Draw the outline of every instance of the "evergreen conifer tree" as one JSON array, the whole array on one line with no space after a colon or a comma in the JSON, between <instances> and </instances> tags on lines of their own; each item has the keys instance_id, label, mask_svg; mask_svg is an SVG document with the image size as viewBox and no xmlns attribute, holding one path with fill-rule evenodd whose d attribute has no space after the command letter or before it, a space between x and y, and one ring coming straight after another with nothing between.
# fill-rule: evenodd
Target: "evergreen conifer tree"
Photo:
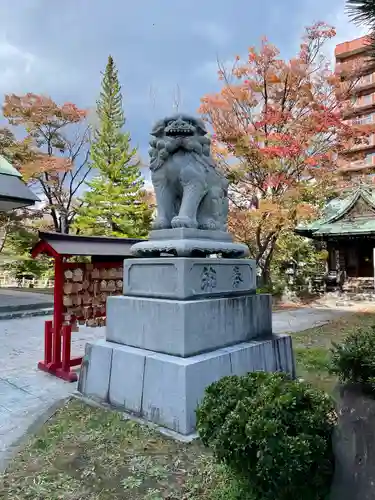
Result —
<instances>
[{"instance_id":1,"label":"evergreen conifer tree","mask_svg":"<svg viewBox=\"0 0 375 500\"><path fill-rule=\"evenodd\" d=\"M118 73L113 58L109 56L102 82L102 88L97 105L97 115L99 122L91 148L91 159L93 168L97 175L91 180L87 182L88 189L82 197L82 205L78 212L74 225L80 234L100 235L126 237L140 237L147 236L151 218L151 210L146 201L144 189L144 182L140 172L140 168L136 148L132 148L130 142L130 134L123 131L125 120L122 103L121 87L118 78Z\"/></svg>"}]
</instances>

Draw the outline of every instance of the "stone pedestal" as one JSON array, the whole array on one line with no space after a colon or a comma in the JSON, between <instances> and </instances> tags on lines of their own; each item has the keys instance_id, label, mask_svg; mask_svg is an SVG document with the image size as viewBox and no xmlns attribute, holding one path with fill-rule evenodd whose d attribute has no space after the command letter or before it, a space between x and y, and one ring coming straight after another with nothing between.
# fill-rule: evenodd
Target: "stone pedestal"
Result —
<instances>
[{"instance_id":1,"label":"stone pedestal","mask_svg":"<svg viewBox=\"0 0 375 500\"><path fill-rule=\"evenodd\" d=\"M106 340L88 344L80 376L78 389L83 395L112 405L184 435L192 434L195 429L195 410L207 386L227 375L241 375L257 370L289 372L294 377L294 363L290 336L272 336L271 296L267 294L256 294L256 277L255 262L247 259L173 258L138 258L124 262L124 296L108 298Z\"/></svg>"},{"instance_id":2,"label":"stone pedestal","mask_svg":"<svg viewBox=\"0 0 375 500\"><path fill-rule=\"evenodd\" d=\"M243 375L252 371L286 371L294 375L294 364L292 352L291 338L287 335L277 335L266 340L245 342L232 346L185 358L163 354L144 349L131 347L103 340L86 345L86 352L79 379L78 391L85 396L100 402L108 403L114 407L130 413L186 436L195 432L195 412L197 405L203 397L205 388L222 377L232 375Z\"/></svg>"},{"instance_id":3,"label":"stone pedestal","mask_svg":"<svg viewBox=\"0 0 375 500\"><path fill-rule=\"evenodd\" d=\"M220 254L227 258L235 258L246 257L250 254L247 246L233 241L231 234L225 231L213 230L206 230L180 227L180 228L150 231L149 240L133 245L132 250L135 256L157 257L163 254L169 254L180 257L202 257L213 254Z\"/></svg>"}]
</instances>

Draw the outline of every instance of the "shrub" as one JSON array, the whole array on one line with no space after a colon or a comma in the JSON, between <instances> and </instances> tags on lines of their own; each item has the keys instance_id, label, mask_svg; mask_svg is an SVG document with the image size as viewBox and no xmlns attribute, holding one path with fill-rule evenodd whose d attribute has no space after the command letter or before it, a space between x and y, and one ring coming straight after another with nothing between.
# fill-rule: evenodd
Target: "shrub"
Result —
<instances>
[{"instance_id":1,"label":"shrub","mask_svg":"<svg viewBox=\"0 0 375 500\"><path fill-rule=\"evenodd\" d=\"M286 374L257 372L242 376L226 377L208 387L203 401L197 410L197 429L204 445L210 447L218 461L230 467L241 480L246 479L255 500L301 500L321 500L328 493L333 473L333 456L331 444L331 436L335 422L333 406L330 399L324 392L311 388L307 383L290 380Z\"/></svg>"},{"instance_id":2,"label":"shrub","mask_svg":"<svg viewBox=\"0 0 375 500\"><path fill-rule=\"evenodd\" d=\"M333 347L331 350L331 362L330 371L338 376L341 382L347 383L347 382L361 385L365 391L375 393L375 326L358 329L348 335L342 344L332 343Z\"/></svg>"}]
</instances>

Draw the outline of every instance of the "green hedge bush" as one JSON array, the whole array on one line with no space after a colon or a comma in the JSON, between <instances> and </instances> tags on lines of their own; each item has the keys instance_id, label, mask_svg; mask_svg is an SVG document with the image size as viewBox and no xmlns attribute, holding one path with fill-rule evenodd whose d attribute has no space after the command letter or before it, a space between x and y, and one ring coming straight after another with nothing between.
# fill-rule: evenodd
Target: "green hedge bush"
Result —
<instances>
[{"instance_id":1,"label":"green hedge bush","mask_svg":"<svg viewBox=\"0 0 375 500\"><path fill-rule=\"evenodd\" d=\"M333 455L331 441L332 432L335 424L335 415L330 398L323 392L312 388L307 383L291 380L285 374L257 372L242 376L226 377L208 387L203 401L197 410L197 429L204 445L211 448L217 460L229 466L242 480L246 478L249 488L255 500L320 500L325 498L329 491L333 473Z\"/></svg>"},{"instance_id":2,"label":"green hedge bush","mask_svg":"<svg viewBox=\"0 0 375 500\"><path fill-rule=\"evenodd\" d=\"M330 371L338 376L341 382L346 383L360 384L366 392L375 393L375 326L370 327L359 328L347 336L341 344L332 343L333 347L331 350L331 362Z\"/></svg>"}]
</instances>

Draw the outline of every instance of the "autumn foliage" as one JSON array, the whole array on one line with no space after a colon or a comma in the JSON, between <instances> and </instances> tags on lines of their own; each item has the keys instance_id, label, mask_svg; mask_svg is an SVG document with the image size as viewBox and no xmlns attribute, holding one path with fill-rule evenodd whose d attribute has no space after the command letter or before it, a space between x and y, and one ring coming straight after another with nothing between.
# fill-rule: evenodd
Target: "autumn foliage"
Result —
<instances>
[{"instance_id":1,"label":"autumn foliage","mask_svg":"<svg viewBox=\"0 0 375 500\"><path fill-rule=\"evenodd\" d=\"M23 142L28 148L28 155L25 155L20 169L25 179L34 184L38 192L47 203L47 209L52 219L53 229L58 232L68 232L76 210L75 203L76 194L85 181L90 168L88 164L89 154L89 137L90 127L86 124L87 111L79 108L73 103L56 104L50 97L29 93L21 96L13 95L6 95L3 107L3 114L11 125L22 127L27 132Z\"/></svg>"},{"instance_id":2,"label":"autumn foliage","mask_svg":"<svg viewBox=\"0 0 375 500\"><path fill-rule=\"evenodd\" d=\"M214 153L232 181L230 227L238 239L246 243L263 272L267 274L276 242L282 231L293 229L298 222L316 215L327 193L333 190L338 155L346 148L349 141L362 141L364 132L343 120L343 113L355 81L343 83L338 75L331 71L322 51L324 44L335 36L335 29L323 23L306 28L299 51L295 57L287 61L282 59L278 49L264 38L258 48L250 47L245 61L237 56L231 70L220 66L219 79L223 82L220 93L203 96L200 111L204 118L212 127Z\"/></svg>"}]
</instances>

